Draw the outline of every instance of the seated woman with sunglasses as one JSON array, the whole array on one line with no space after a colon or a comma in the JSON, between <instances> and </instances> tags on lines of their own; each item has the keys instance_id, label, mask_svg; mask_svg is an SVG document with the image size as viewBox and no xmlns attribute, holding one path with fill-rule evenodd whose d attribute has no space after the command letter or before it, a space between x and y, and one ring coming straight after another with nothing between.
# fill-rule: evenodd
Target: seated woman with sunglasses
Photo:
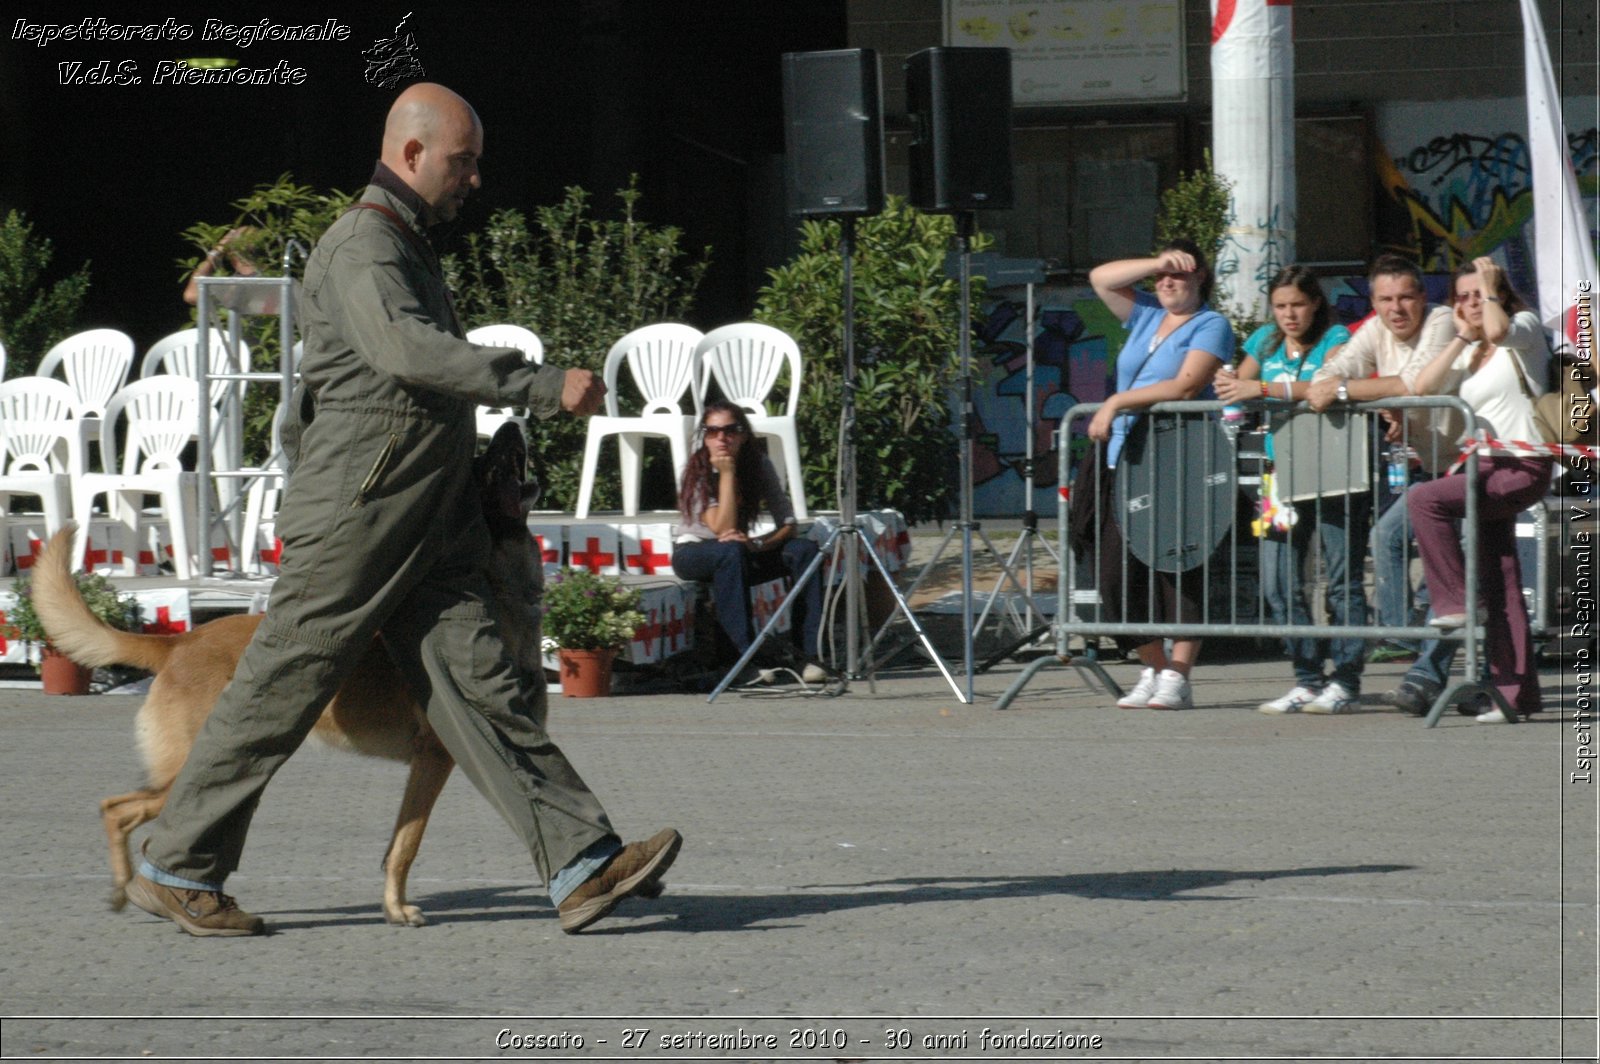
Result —
<instances>
[{"instance_id":1,"label":"seated woman with sunglasses","mask_svg":"<svg viewBox=\"0 0 1600 1064\"><path fill-rule=\"evenodd\" d=\"M699 428L700 444L688 460L679 494L681 522L674 527L673 570L682 578L710 582L719 623L739 655L753 642L749 593L753 583L751 562L756 555L781 551L782 565L795 581L818 553L814 541L797 537L794 510L771 461L751 442L752 430L745 412L734 404L715 399L707 403ZM822 610L822 581L813 577L791 608L791 634L808 662L800 674L806 683L824 682L826 673L816 661ZM771 513L776 529L759 537L748 534L763 507Z\"/></svg>"}]
</instances>

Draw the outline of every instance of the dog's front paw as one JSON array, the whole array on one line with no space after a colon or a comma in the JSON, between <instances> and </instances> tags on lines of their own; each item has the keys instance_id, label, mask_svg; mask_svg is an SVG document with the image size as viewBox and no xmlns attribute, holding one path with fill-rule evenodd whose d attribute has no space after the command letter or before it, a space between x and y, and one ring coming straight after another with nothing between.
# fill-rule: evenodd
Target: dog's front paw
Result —
<instances>
[{"instance_id":1,"label":"dog's front paw","mask_svg":"<svg viewBox=\"0 0 1600 1064\"><path fill-rule=\"evenodd\" d=\"M125 885L117 885L113 889L108 898L108 905L112 912L120 912L126 907L127 899Z\"/></svg>"},{"instance_id":2,"label":"dog's front paw","mask_svg":"<svg viewBox=\"0 0 1600 1064\"><path fill-rule=\"evenodd\" d=\"M427 922L419 907L407 904L398 906L385 906L385 912L386 920L390 925L397 926L417 927L424 926Z\"/></svg>"}]
</instances>

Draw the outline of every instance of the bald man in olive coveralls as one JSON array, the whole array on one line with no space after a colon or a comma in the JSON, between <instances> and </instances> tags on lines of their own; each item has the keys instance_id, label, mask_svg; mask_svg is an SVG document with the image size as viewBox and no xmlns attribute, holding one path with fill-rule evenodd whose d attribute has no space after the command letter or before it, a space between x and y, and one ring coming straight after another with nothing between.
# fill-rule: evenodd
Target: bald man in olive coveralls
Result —
<instances>
[{"instance_id":1,"label":"bald man in olive coveralls","mask_svg":"<svg viewBox=\"0 0 1600 1064\"><path fill-rule=\"evenodd\" d=\"M536 687L520 670L489 618L482 564L490 545L470 476L477 404L527 405L540 416L593 413L605 390L590 371L527 365L519 352L466 342L425 229L452 219L479 182L483 127L467 101L440 85L416 84L400 93L387 117L379 165L358 203L327 230L306 262L302 300L303 382L315 409L300 435L297 460L276 521L285 550L265 618L197 740L150 838L127 896L142 908L200 936L260 934L265 925L222 892L225 879L237 867L252 814L271 775L293 753L380 628L389 652L415 688L432 728L467 776L523 839L569 933L585 928L632 894L654 895L682 840L669 828L642 843L621 844L600 804L544 730L542 708L529 703Z\"/></svg>"}]
</instances>

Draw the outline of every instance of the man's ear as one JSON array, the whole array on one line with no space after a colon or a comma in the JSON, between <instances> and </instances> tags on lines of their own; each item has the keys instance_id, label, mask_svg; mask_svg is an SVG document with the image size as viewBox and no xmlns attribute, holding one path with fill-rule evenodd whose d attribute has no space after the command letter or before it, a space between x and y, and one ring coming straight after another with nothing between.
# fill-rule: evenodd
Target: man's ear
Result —
<instances>
[{"instance_id":1,"label":"man's ear","mask_svg":"<svg viewBox=\"0 0 1600 1064\"><path fill-rule=\"evenodd\" d=\"M418 159L424 148L422 142L416 138L411 138L406 141L402 151L402 158L408 169L415 173L418 166Z\"/></svg>"}]
</instances>

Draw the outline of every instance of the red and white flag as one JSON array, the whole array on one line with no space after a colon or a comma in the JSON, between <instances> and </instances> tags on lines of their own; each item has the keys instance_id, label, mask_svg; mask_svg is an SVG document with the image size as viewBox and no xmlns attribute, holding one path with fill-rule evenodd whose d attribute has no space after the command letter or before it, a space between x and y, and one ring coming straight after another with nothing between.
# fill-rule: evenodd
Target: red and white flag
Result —
<instances>
[{"instance_id":1,"label":"red and white flag","mask_svg":"<svg viewBox=\"0 0 1600 1064\"><path fill-rule=\"evenodd\" d=\"M1592 314L1592 292L1597 269L1595 251L1571 159L1546 38L1535 0L1521 0L1524 27L1527 106L1529 115L1528 149L1532 164L1532 188L1539 314L1546 326L1563 333L1574 347L1579 346L1576 308L1579 294L1586 294L1585 309ZM1592 329L1587 330L1583 346L1592 346Z\"/></svg>"}]
</instances>

